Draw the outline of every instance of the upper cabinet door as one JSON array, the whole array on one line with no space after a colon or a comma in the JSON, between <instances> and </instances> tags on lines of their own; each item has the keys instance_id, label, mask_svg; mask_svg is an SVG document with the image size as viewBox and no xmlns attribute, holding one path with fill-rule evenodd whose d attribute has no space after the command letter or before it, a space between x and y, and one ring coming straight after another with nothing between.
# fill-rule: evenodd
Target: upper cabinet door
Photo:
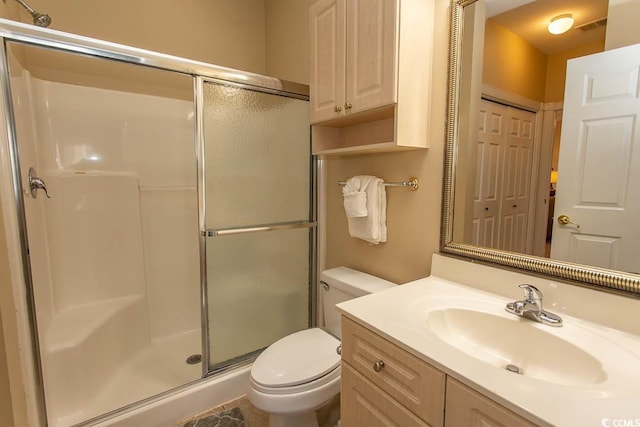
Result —
<instances>
[{"instance_id":1,"label":"upper cabinet door","mask_svg":"<svg viewBox=\"0 0 640 427\"><path fill-rule=\"evenodd\" d=\"M311 46L310 61L310 121L314 123L334 119L344 115L345 89L345 0L320 0L310 8L310 41Z\"/></svg>"},{"instance_id":2,"label":"upper cabinet door","mask_svg":"<svg viewBox=\"0 0 640 427\"><path fill-rule=\"evenodd\" d=\"M396 32L397 0L349 0L346 7L347 25L347 73L345 107L348 112L357 112L394 103L396 99L396 45L397 41Z\"/></svg>"}]
</instances>

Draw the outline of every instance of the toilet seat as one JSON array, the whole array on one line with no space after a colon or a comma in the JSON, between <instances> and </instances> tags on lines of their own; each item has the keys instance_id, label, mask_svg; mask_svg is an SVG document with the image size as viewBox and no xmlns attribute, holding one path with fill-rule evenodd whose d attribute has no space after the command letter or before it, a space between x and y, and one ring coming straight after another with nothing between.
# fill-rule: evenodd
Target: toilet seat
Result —
<instances>
[{"instance_id":1,"label":"toilet seat","mask_svg":"<svg viewBox=\"0 0 640 427\"><path fill-rule=\"evenodd\" d=\"M295 392L317 387L340 376L340 356L336 350L339 345L340 341L320 328L313 328L298 332L280 339L265 350L255 361L251 369L251 381L256 389L270 393L278 393L278 389L285 393Z\"/></svg>"}]
</instances>

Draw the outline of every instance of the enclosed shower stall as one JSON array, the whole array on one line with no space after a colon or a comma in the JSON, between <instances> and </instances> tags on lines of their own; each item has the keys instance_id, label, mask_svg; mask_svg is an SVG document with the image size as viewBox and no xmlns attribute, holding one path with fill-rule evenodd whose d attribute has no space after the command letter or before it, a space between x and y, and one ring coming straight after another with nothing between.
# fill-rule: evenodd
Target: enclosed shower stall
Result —
<instances>
[{"instance_id":1,"label":"enclosed shower stall","mask_svg":"<svg viewBox=\"0 0 640 427\"><path fill-rule=\"evenodd\" d=\"M2 84L7 135L2 135L5 169L3 182L3 207L16 244L8 246L23 274L24 303L33 336L36 388L42 417L52 426L80 425L112 417L175 389L197 383L249 362L264 348L285 335L308 327L312 321L312 293L315 235L313 176L305 87L270 78L51 31L2 21Z\"/></svg>"}]
</instances>

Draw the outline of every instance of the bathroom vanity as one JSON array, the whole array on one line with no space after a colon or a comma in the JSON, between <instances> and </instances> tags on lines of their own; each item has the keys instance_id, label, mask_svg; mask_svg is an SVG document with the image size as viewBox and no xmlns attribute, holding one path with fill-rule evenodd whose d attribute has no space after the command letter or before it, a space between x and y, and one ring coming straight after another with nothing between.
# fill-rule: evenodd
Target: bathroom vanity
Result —
<instances>
[{"instance_id":1,"label":"bathroom vanity","mask_svg":"<svg viewBox=\"0 0 640 427\"><path fill-rule=\"evenodd\" d=\"M638 328L637 300L564 284L560 287L553 281L446 257L434 255L432 276L382 292L340 304L343 331L341 408L343 427L388 425L386 419L403 426L464 426L468 425L545 426L606 425L608 419L621 419L640 424L640 334ZM522 297L521 283L531 283L542 291L545 309L552 310L563 318L563 327L553 327L519 317L505 311L505 305ZM628 312L629 316L610 316L609 310Z\"/></svg>"}]
</instances>

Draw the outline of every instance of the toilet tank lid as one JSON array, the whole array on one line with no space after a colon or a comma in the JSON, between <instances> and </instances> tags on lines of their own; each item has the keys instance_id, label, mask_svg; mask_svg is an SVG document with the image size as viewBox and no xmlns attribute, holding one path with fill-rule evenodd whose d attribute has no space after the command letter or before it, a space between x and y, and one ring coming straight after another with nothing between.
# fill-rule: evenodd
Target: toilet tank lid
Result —
<instances>
[{"instance_id":1,"label":"toilet tank lid","mask_svg":"<svg viewBox=\"0 0 640 427\"><path fill-rule=\"evenodd\" d=\"M349 294L353 294L356 297L372 293L396 286L396 284L372 275L346 267L338 267L326 270L321 273L321 279L331 286L333 286Z\"/></svg>"}]
</instances>

